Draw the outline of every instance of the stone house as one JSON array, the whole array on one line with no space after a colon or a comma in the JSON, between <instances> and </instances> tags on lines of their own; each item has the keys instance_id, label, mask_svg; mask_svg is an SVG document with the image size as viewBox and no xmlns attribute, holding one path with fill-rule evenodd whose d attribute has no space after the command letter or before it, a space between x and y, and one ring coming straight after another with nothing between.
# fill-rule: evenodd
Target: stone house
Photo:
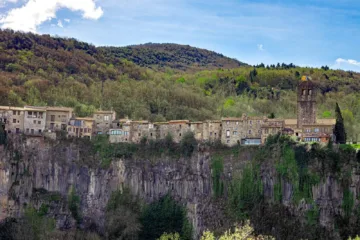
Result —
<instances>
[{"instance_id":1,"label":"stone house","mask_svg":"<svg viewBox=\"0 0 360 240\"><path fill-rule=\"evenodd\" d=\"M261 126L261 144L265 144L266 140L267 140L268 136L273 135L280 133L281 133L284 131L285 121L282 119L264 119L263 123Z\"/></svg>"},{"instance_id":2,"label":"stone house","mask_svg":"<svg viewBox=\"0 0 360 240\"><path fill-rule=\"evenodd\" d=\"M116 120L116 112L114 111L96 111L93 115L93 117L95 121L96 130L96 134L107 134L112 125L112 122Z\"/></svg>"},{"instance_id":3,"label":"stone house","mask_svg":"<svg viewBox=\"0 0 360 240\"><path fill-rule=\"evenodd\" d=\"M24 106L24 133L27 135L33 135L37 136L38 135L42 135L45 129L46 115L46 108L44 107Z\"/></svg>"},{"instance_id":4,"label":"stone house","mask_svg":"<svg viewBox=\"0 0 360 240\"><path fill-rule=\"evenodd\" d=\"M221 140L222 124L221 120L208 120L203 123L203 140L206 141L212 142L219 141Z\"/></svg>"},{"instance_id":5,"label":"stone house","mask_svg":"<svg viewBox=\"0 0 360 240\"><path fill-rule=\"evenodd\" d=\"M130 134L131 130L131 121L127 119L123 119L119 120L116 120L112 122L112 128L109 129L109 142L111 143L130 142L131 142L131 138Z\"/></svg>"},{"instance_id":6,"label":"stone house","mask_svg":"<svg viewBox=\"0 0 360 240\"><path fill-rule=\"evenodd\" d=\"M0 106L0 122L6 123L5 124L5 128L8 133L23 133L24 131L24 108L14 107L4 106Z\"/></svg>"},{"instance_id":7,"label":"stone house","mask_svg":"<svg viewBox=\"0 0 360 240\"><path fill-rule=\"evenodd\" d=\"M191 125L189 120L171 120L173 121L169 121L167 127L167 132L165 136L169 133L172 137L174 142L179 143L182 139L185 133L191 131L190 125Z\"/></svg>"},{"instance_id":8,"label":"stone house","mask_svg":"<svg viewBox=\"0 0 360 240\"><path fill-rule=\"evenodd\" d=\"M222 129L221 142L226 145L233 146L237 144L246 145L257 145L261 144L261 127L265 119L258 117L248 117L244 114L242 118L222 118Z\"/></svg>"},{"instance_id":9,"label":"stone house","mask_svg":"<svg viewBox=\"0 0 360 240\"><path fill-rule=\"evenodd\" d=\"M69 138L70 137L77 137L81 138L85 137L91 139L94 133L95 127L95 122L93 118L72 118L67 126L67 130Z\"/></svg>"},{"instance_id":10,"label":"stone house","mask_svg":"<svg viewBox=\"0 0 360 240\"><path fill-rule=\"evenodd\" d=\"M55 131L63 130L66 131L68 123L72 117L73 113L73 109L71 108L57 107L47 107L46 110L47 111L46 118L46 122L45 126L46 130Z\"/></svg>"},{"instance_id":11,"label":"stone house","mask_svg":"<svg viewBox=\"0 0 360 240\"><path fill-rule=\"evenodd\" d=\"M131 128L130 130L131 134L131 141L135 143L140 143L140 141L144 138L148 139L149 137L149 135L153 140L153 137L156 139L156 135L155 133L155 137L152 131L151 133L151 137L150 134L150 127L153 128L153 124L149 124L149 122L147 121L132 121L130 122Z\"/></svg>"}]
</instances>

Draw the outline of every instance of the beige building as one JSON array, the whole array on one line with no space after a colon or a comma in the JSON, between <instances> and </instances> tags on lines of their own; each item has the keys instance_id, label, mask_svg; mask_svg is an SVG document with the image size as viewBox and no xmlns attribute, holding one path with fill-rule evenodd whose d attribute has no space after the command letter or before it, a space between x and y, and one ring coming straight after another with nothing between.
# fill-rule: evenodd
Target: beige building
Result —
<instances>
[{"instance_id":1,"label":"beige building","mask_svg":"<svg viewBox=\"0 0 360 240\"><path fill-rule=\"evenodd\" d=\"M96 134L104 134L108 133L109 129L111 128L112 124L113 121L116 120L116 115L115 111L96 111L93 115L93 117L95 121L96 130Z\"/></svg>"},{"instance_id":2,"label":"beige building","mask_svg":"<svg viewBox=\"0 0 360 240\"><path fill-rule=\"evenodd\" d=\"M8 133L23 133L24 131L24 108L14 107L4 106L0 106L0 122L6 123L5 124L5 128Z\"/></svg>"},{"instance_id":3,"label":"beige building","mask_svg":"<svg viewBox=\"0 0 360 240\"><path fill-rule=\"evenodd\" d=\"M63 130L66 131L67 127L68 124L73 114L73 109L71 108L57 107L47 107L46 110L46 122L45 126L46 130L55 131Z\"/></svg>"},{"instance_id":4,"label":"beige building","mask_svg":"<svg viewBox=\"0 0 360 240\"><path fill-rule=\"evenodd\" d=\"M130 142L131 142L131 138L130 134L131 130L131 121L127 119L119 119L121 120L116 120L112 122L112 127L113 128L109 129L109 142L111 143Z\"/></svg>"},{"instance_id":5,"label":"beige building","mask_svg":"<svg viewBox=\"0 0 360 240\"><path fill-rule=\"evenodd\" d=\"M282 119L264 119L263 123L261 126L261 142L263 145L266 141L268 137L268 136L277 134L283 132L285 124L285 121Z\"/></svg>"},{"instance_id":6,"label":"beige building","mask_svg":"<svg viewBox=\"0 0 360 240\"><path fill-rule=\"evenodd\" d=\"M222 129L221 142L226 145L233 146L237 144L246 145L257 145L261 144L261 127L264 121L264 118L254 117L248 117L244 114L242 118L222 118Z\"/></svg>"},{"instance_id":7,"label":"beige building","mask_svg":"<svg viewBox=\"0 0 360 240\"><path fill-rule=\"evenodd\" d=\"M206 141L212 142L221 141L222 124L221 120L208 120L203 123L203 140Z\"/></svg>"},{"instance_id":8,"label":"beige building","mask_svg":"<svg viewBox=\"0 0 360 240\"><path fill-rule=\"evenodd\" d=\"M24 106L24 133L27 135L42 135L45 129L46 115L46 109L47 108L43 107L26 106L25 108Z\"/></svg>"},{"instance_id":9,"label":"beige building","mask_svg":"<svg viewBox=\"0 0 360 240\"><path fill-rule=\"evenodd\" d=\"M94 133L95 126L95 122L93 118L72 118L74 119L70 119L69 123L67 126L68 137L77 137L82 138L84 137L89 138L91 139Z\"/></svg>"}]
</instances>

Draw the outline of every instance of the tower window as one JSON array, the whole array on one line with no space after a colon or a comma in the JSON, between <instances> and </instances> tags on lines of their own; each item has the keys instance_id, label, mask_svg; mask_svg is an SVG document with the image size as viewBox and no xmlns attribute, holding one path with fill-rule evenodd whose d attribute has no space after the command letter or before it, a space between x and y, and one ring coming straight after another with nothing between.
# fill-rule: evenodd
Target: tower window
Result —
<instances>
[{"instance_id":1,"label":"tower window","mask_svg":"<svg viewBox=\"0 0 360 240\"><path fill-rule=\"evenodd\" d=\"M306 90L302 90L302 95L305 96L306 94Z\"/></svg>"},{"instance_id":2,"label":"tower window","mask_svg":"<svg viewBox=\"0 0 360 240\"><path fill-rule=\"evenodd\" d=\"M312 90L309 90L309 95L312 95Z\"/></svg>"}]
</instances>

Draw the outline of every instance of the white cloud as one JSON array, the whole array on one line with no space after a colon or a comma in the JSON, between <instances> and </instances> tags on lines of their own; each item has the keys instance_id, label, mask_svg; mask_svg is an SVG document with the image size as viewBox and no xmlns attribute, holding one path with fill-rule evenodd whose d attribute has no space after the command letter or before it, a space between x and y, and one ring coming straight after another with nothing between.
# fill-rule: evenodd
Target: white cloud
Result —
<instances>
[{"instance_id":1,"label":"white cloud","mask_svg":"<svg viewBox=\"0 0 360 240\"><path fill-rule=\"evenodd\" d=\"M348 59L338 58L337 60L336 58L336 63L340 65L340 64L344 63L357 66L360 67L360 62L356 61L357 60Z\"/></svg>"},{"instance_id":2,"label":"white cloud","mask_svg":"<svg viewBox=\"0 0 360 240\"><path fill-rule=\"evenodd\" d=\"M65 22L70 23L71 20L66 18L67 19L64 19Z\"/></svg>"},{"instance_id":3,"label":"white cloud","mask_svg":"<svg viewBox=\"0 0 360 240\"><path fill-rule=\"evenodd\" d=\"M57 26L61 28L63 28L63 25L61 20L58 20Z\"/></svg>"},{"instance_id":4,"label":"white cloud","mask_svg":"<svg viewBox=\"0 0 360 240\"><path fill-rule=\"evenodd\" d=\"M18 30L28 32L36 32L38 26L44 22L52 19L56 17L56 13L59 9L64 8L70 9L72 11L79 11L83 13L82 17L88 19L99 19L103 15L103 11L101 7L97 7L94 0L28 0L28 2L23 6L19 8L15 8L10 10L6 15L0 18L0 22L2 28L9 28L14 30ZM17 0L10 0L15 1Z\"/></svg>"},{"instance_id":5,"label":"white cloud","mask_svg":"<svg viewBox=\"0 0 360 240\"><path fill-rule=\"evenodd\" d=\"M263 51L266 49L263 48L263 44L258 44L257 47L259 51Z\"/></svg>"}]
</instances>

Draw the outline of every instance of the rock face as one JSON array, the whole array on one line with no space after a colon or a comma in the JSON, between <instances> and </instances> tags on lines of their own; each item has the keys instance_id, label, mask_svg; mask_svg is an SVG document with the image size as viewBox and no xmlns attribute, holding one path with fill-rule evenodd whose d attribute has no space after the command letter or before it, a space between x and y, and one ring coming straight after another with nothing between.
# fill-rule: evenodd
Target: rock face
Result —
<instances>
[{"instance_id":1,"label":"rock face","mask_svg":"<svg viewBox=\"0 0 360 240\"><path fill-rule=\"evenodd\" d=\"M0 145L0 195L1 219L8 217L19 217L23 214L25 205L39 205L42 201L37 197L39 192L58 193L61 197L66 199L72 186L81 200L81 212L86 224L96 223L100 231L103 225L106 205L113 191L127 186L135 194L139 196L146 202L151 202L168 193L187 207L189 216L193 224L197 236L205 229L219 228L230 225L224 214L224 207L220 201L214 201L212 195L211 154L207 151L199 151L190 158L181 158L176 160L166 157L160 159L154 162L147 159L119 159L113 160L110 167L106 169L87 165L83 162L92 163L99 162L96 155L91 155L85 145L72 142L51 142L45 141L41 138L13 138L6 149ZM341 212L343 190L336 180L329 176L326 181L312 188L314 199L320 209L320 223L330 229L334 227L334 215ZM241 153L238 158L228 157L224 159L224 167L223 180L226 188L234 173L242 169L244 164L253 158L253 151L249 149ZM262 170L262 176L266 201L273 201L274 197L273 191L275 182L274 168L264 166ZM299 204L295 207L290 203L293 192L291 184L284 182L282 203L290 209L296 215L301 215L309 208L309 204ZM67 206L58 206L56 210L52 213L57 221L57 227L61 229L71 228L73 224ZM359 194L359 175L353 174L351 190L355 199Z\"/></svg>"}]
</instances>

